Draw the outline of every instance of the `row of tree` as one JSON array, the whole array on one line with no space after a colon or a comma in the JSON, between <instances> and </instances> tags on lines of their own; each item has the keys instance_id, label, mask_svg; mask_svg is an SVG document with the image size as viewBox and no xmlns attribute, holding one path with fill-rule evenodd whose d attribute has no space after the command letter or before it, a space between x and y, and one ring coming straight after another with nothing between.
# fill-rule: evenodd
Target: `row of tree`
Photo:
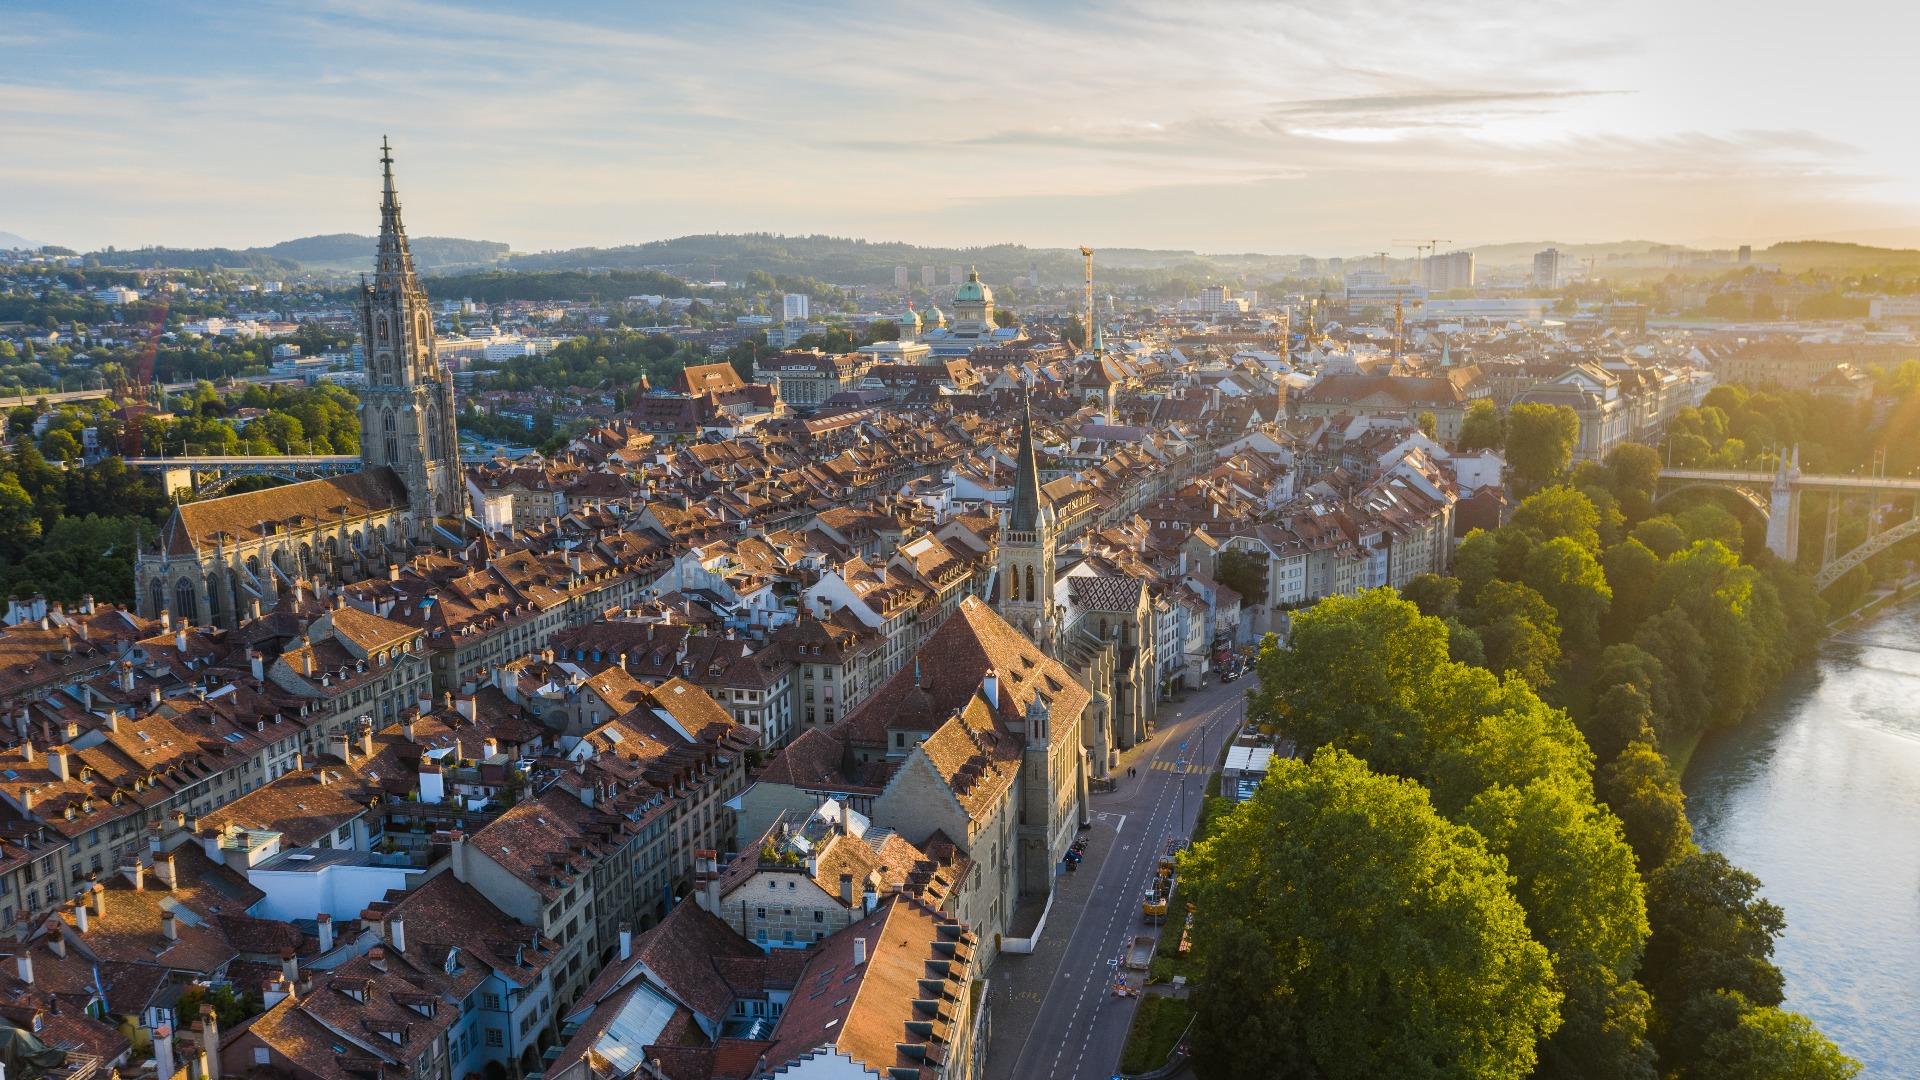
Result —
<instances>
[{"instance_id":1,"label":"row of tree","mask_svg":"<svg viewBox=\"0 0 1920 1080\"><path fill-rule=\"evenodd\" d=\"M1526 498L1507 526L1463 541L1453 575L1326 601L1293 617L1291 647L1263 646L1252 716L1301 747L1306 759L1283 762L1254 796L1184 858L1184 878L1198 905L1195 947L1201 969L1194 1043L1202 1075L1336 1077L1806 1078L1849 1077L1858 1069L1802 1017L1781 1010L1782 980L1770 954L1785 921L1751 876L1693 844L1677 779L1660 748L1689 746L1703 729L1739 720L1818 637L1822 611L1804 579L1785 566L1741 561L1739 523L1712 505L1676 516L1653 512L1658 454L1636 446Z\"/></svg>"}]
</instances>

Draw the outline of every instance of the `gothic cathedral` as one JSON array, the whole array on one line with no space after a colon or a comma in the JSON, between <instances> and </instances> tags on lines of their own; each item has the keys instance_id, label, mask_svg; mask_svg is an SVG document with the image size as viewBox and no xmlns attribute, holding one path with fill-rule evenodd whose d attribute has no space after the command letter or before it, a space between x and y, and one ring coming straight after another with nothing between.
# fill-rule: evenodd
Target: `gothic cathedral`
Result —
<instances>
[{"instance_id":1,"label":"gothic cathedral","mask_svg":"<svg viewBox=\"0 0 1920 1080\"><path fill-rule=\"evenodd\" d=\"M435 531L459 533L468 502L455 425L456 400L451 375L438 363L429 301L415 273L395 191L390 150L382 140L383 198L374 277L361 292L361 339L367 379L360 396L361 464L359 472L178 504L152 547L139 552L134 570L139 614L191 624L234 626L308 589L336 587L380 572L433 541Z\"/></svg>"},{"instance_id":2,"label":"gothic cathedral","mask_svg":"<svg viewBox=\"0 0 1920 1080\"><path fill-rule=\"evenodd\" d=\"M360 404L361 456L365 468L391 467L405 486L411 511L419 523L465 515L465 494L455 425L456 405L451 375L438 363L429 300L414 271L394 183L390 149L383 138L382 157L384 187L374 281L362 284L361 301L363 350L367 377Z\"/></svg>"}]
</instances>

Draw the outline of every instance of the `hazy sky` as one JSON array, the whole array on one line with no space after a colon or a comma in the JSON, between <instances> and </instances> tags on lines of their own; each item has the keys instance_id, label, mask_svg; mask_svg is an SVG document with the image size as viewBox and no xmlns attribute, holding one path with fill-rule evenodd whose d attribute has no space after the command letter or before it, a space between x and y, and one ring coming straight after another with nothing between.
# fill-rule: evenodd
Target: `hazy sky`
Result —
<instances>
[{"instance_id":1,"label":"hazy sky","mask_svg":"<svg viewBox=\"0 0 1920 1080\"><path fill-rule=\"evenodd\" d=\"M1505 241L1643 239L1728 244L1805 236L1920 240L1920 141L1914 137L1911 59L1920 13L1911 3L1726 3L1715 0L1173 2L1061 3L575 3L548 17L524 13L548 5L398 0L147 2L0 0L0 230L75 247L152 244L247 246L311 234L376 228L378 139L391 134L411 232L504 240L523 250L623 243L710 231L819 232L921 242L1133 245L1231 251L1359 253L1419 235L1467 245Z\"/></svg>"}]
</instances>

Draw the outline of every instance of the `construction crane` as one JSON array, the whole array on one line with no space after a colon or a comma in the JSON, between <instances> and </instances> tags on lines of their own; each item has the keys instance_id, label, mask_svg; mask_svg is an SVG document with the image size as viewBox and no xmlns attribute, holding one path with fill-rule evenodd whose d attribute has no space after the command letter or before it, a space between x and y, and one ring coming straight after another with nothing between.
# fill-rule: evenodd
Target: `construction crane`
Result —
<instances>
[{"instance_id":1,"label":"construction crane","mask_svg":"<svg viewBox=\"0 0 1920 1080\"><path fill-rule=\"evenodd\" d=\"M1085 346L1088 352L1092 353L1095 336L1094 331L1095 303L1094 294L1093 249L1082 245L1078 250L1084 261L1084 292L1085 320L1083 326Z\"/></svg>"},{"instance_id":2,"label":"construction crane","mask_svg":"<svg viewBox=\"0 0 1920 1080\"><path fill-rule=\"evenodd\" d=\"M1419 257L1418 261L1420 284L1428 284L1428 276L1426 272L1428 260L1438 254L1439 245L1453 243L1448 239L1432 239L1426 240L1396 239L1394 243L1412 246Z\"/></svg>"}]
</instances>

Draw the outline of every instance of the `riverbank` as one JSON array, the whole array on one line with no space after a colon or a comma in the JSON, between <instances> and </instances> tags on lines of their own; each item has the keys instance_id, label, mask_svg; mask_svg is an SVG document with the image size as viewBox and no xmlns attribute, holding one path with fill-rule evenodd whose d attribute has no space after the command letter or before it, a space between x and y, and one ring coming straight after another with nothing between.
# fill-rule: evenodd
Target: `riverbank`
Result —
<instances>
[{"instance_id":1,"label":"riverbank","mask_svg":"<svg viewBox=\"0 0 1920 1080\"><path fill-rule=\"evenodd\" d=\"M1684 776L1688 813L1700 846L1723 854L1761 879L1763 895L1784 909L1787 924L1773 957L1786 976L1787 1007L1806 1013L1847 1052L1864 1062L1863 1077L1879 1080L1911 1075L1911 1063L1920 1059L1920 1011L1903 1006L1912 999L1911 972L1920 961L1920 737L1920 617L1912 580L1878 591L1860 607L1834 621L1835 632L1813 661L1792 673L1747 722L1685 748L1691 760Z\"/></svg>"}]
</instances>

